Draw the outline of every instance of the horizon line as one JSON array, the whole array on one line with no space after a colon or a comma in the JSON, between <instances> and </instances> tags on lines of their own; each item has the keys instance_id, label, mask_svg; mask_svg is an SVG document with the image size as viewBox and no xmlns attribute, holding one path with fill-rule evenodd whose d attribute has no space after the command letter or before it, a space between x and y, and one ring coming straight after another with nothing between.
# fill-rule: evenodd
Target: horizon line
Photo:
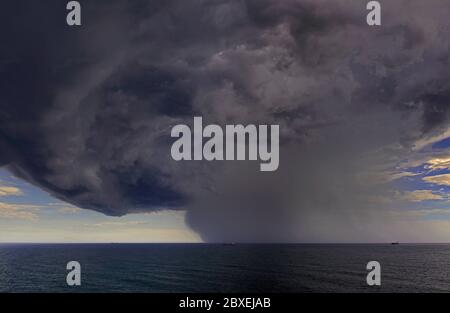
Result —
<instances>
[{"instance_id":1,"label":"horizon line","mask_svg":"<svg viewBox=\"0 0 450 313\"><path fill-rule=\"evenodd\" d=\"M450 244L450 242L33 242L20 241L16 242L0 242L0 245L5 244L119 244L179 244L208 245L274 245L340 245L395 245L399 244L403 245L408 244Z\"/></svg>"}]
</instances>

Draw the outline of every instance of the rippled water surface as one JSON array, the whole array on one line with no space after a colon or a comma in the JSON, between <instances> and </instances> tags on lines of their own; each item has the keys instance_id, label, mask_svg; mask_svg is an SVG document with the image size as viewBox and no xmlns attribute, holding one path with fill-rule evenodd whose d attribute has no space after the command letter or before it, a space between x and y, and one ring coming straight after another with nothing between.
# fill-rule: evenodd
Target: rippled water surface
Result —
<instances>
[{"instance_id":1,"label":"rippled water surface","mask_svg":"<svg viewBox=\"0 0 450 313\"><path fill-rule=\"evenodd\" d=\"M0 248L0 291L5 292L366 292L370 291L385 292L450 292L450 245L388 245L220 245L198 244L2 244ZM368 287L366 283L366 263L372 260L380 261L382 268L382 287ZM66 264L73 260L80 262L82 269L82 287L68 287L66 283Z\"/></svg>"}]
</instances>

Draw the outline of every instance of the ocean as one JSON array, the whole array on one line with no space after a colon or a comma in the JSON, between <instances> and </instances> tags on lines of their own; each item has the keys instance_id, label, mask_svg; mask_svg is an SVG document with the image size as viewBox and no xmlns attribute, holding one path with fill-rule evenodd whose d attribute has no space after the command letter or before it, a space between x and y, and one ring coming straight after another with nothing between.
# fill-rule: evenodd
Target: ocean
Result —
<instances>
[{"instance_id":1,"label":"ocean","mask_svg":"<svg viewBox=\"0 0 450 313\"><path fill-rule=\"evenodd\" d=\"M157 292L182 293L213 292L225 293L238 292L290 293L311 292L341 293L346 292L450 292L450 245L442 244L347 244L278 244L255 245L249 244L226 245L210 244L0 244L0 292ZM78 261L81 265L81 286L68 286L66 282L66 264L70 261ZM368 286L366 282L366 266L369 261L378 261L381 265L381 286Z\"/></svg>"}]
</instances>

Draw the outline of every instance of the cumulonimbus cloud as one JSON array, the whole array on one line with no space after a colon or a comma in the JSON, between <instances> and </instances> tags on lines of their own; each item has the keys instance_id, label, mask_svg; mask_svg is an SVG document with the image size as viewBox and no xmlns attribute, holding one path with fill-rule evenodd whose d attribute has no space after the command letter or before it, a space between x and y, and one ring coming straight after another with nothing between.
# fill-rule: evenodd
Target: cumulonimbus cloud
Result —
<instances>
[{"instance_id":1,"label":"cumulonimbus cloud","mask_svg":"<svg viewBox=\"0 0 450 313\"><path fill-rule=\"evenodd\" d=\"M384 187L376 184L374 179L361 180L359 175L391 171L417 144L444 133L448 122L450 93L448 62L449 35L448 0L383 1L383 26L370 28L365 22L365 3L358 1L265 1L221 1L107 1L83 2L83 23L78 29L64 25L65 6L59 1L20 1L7 3L1 12L0 83L0 163L17 176L49 192L55 197L77 206L115 216L169 208L188 210L187 222L207 240L297 240L315 228L325 227L351 230L358 221L372 216L377 209L368 199L384 192ZM280 124L280 168L275 174L258 173L255 164L240 162L174 162L170 156L170 130L173 125L190 122L193 116L202 116L206 123ZM17 23L14 12L20 12L25 25Z\"/></svg>"}]
</instances>

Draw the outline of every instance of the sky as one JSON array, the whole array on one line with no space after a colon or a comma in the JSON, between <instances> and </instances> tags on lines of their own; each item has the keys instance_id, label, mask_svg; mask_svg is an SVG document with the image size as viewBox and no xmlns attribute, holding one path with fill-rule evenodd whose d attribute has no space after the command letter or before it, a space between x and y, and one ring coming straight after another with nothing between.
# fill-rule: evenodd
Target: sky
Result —
<instances>
[{"instance_id":1,"label":"sky","mask_svg":"<svg viewBox=\"0 0 450 313\"><path fill-rule=\"evenodd\" d=\"M124 217L109 217L103 214L88 210L84 210L56 199L38 188L13 176L5 170L0 170L0 242L7 243L15 242L36 243L74 243L111 242L118 243L127 242L137 243L148 242L152 243L169 242L201 242L199 236L189 229L184 222L184 212L162 211L158 212L128 215Z\"/></svg>"},{"instance_id":2,"label":"sky","mask_svg":"<svg viewBox=\"0 0 450 313\"><path fill-rule=\"evenodd\" d=\"M450 176L450 73L449 69L450 7L448 0L382 0L382 26L367 26L365 1L288 0L130 1L82 1L82 26L67 26L65 1L52 0L41 2L22 0L2 5L0 36L0 241L120 241L295 242L450 242L449 198ZM259 161L175 161L170 157L172 126L180 124L192 125L194 116L202 116L204 124L280 125L280 166L275 172L259 172Z\"/></svg>"}]
</instances>

